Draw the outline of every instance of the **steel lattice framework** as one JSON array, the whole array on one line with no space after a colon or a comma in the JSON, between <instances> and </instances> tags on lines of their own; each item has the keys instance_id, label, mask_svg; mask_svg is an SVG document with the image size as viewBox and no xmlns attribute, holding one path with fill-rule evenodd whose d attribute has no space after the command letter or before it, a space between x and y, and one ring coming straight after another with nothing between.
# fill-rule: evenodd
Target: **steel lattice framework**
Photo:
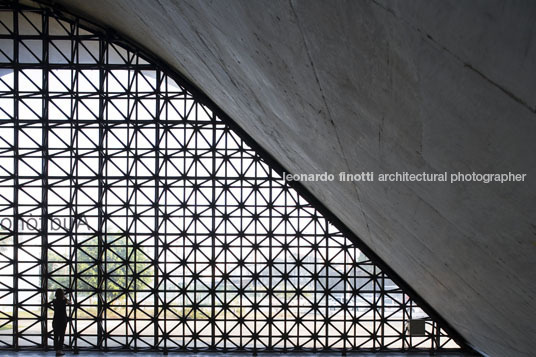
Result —
<instances>
[{"instance_id":1,"label":"steel lattice framework","mask_svg":"<svg viewBox=\"0 0 536 357\"><path fill-rule=\"evenodd\" d=\"M73 349L192 351L215 350L219 351L428 350L459 349L460 340L454 341L437 322L429 317L377 264L366 256L281 176L258 150L253 150L211 104L205 104L180 78L142 53L100 29L70 15L44 8L29 8L9 2L0 8L0 347L10 349L51 347L51 309L46 307L56 288L62 287L73 295L67 341ZM425 334L409 333L409 320L425 321Z\"/></svg>"}]
</instances>

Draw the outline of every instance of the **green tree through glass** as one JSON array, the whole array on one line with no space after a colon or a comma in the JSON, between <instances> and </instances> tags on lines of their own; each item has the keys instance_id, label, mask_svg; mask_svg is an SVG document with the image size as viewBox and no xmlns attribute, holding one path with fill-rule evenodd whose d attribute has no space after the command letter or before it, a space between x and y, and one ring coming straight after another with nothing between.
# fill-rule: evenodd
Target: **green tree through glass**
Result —
<instances>
[{"instance_id":1,"label":"green tree through glass","mask_svg":"<svg viewBox=\"0 0 536 357\"><path fill-rule=\"evenodd\" d=\"M124 301L127 293L150 291L154 273L154 267L149 256L140 245L131 242L129 237L118 233L107 233L104 239L106 243L103 247L102 261L99 261L98 236L92 236L85 240L77 246L70 248L77 250L71 254L49 250L48 257L48 271L50 275L48 287L52 292L58 288L69 290L75 286L71 285L75 283L79 294L90 295L97 291L99 284L98 264L102 264L104 273L102 277L106 292L106 300L110 303L120 303ZM70 256L76 257L77 276L73 282L69 277L69 271L73 262L69 261Z\"/></svg>"}]
</instances>

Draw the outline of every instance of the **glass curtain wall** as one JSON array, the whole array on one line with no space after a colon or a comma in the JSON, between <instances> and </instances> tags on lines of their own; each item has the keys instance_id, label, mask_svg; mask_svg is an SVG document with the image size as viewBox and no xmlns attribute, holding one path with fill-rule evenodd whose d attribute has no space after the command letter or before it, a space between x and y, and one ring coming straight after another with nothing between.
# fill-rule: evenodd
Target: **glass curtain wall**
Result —
<instances>
[{"instance_id":1,"label":"glass curtain wall","mask_svg":"<svg viewBox=\"0 0 536 357\"><path fill-rule=\"evenodd\" d=\"M209 107L203 104L174 76L139 52L70 16L9 3L0 6L0 349L45 348L52 345L52 311L48 306L56 288L64 288L72 300L66 340L72 349L214 351L429 350L458 349L458 344L358 248L289 185L280 175ZM420 320L425 328L417 334L408 322Z\"/></svg>"}]
</instances>

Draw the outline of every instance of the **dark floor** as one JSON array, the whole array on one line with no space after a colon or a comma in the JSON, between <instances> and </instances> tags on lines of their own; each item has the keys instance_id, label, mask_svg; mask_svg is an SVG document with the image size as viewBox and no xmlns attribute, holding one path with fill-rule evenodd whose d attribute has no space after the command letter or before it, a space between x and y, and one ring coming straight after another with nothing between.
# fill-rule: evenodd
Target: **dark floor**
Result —
<instances>
[{"instance_id":1,"label":"dark floor","mask_svg":"<svg viewBox=\"0 0 536 357\"><path fill-rule=\"evenodd\" d=\"M82 351L78 356L115 357L162 357L163 353L151 352L141 352L137 353L131 352L96 352ZM347 356L372 357L417 357L432 356L428 353L410 353L388 352L380 352L378 353L348 353ZM55 352L16 352L0 351L0 357L6 356L15 357L51 357L55 356ZM183 355L190 357L236 357L251 356L251 353L186 353ZM277 353L260 353L259 357L299 357L306 355L308 353L289 353L285 354ZM435 353L433 357L463 357L469 355L454 353ZM322 353L320 354L314 354L318 357L341 357L341 353ZM177 356L182 353L174 353L170 352L168 356ZM67 352L64 357L70 357L74 354Z\"/></svg>"}]
</instances>

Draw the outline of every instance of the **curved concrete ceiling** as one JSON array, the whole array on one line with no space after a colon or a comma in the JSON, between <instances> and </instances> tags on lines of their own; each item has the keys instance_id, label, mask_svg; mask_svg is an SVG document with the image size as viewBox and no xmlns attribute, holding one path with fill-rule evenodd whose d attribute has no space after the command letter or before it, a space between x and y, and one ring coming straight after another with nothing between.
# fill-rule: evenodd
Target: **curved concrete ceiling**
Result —
<instances>
[{"instance_id":1,"label":"curved concrete ceiling","mask_svg":"<svg viewBox=\"0 0 536 357\"><path fill-rule=\"evenodd\" d=\"M349 172L472 172L493 173L512 172L529 174L523 183L427 183L309 182L304 185L383 259L479 351L494 356L526 356L533 355L536 317L536 213L536 1L304 1L226 1L60 0L64 7L102 23L140 43L190 79L289 171L294 173Z\"/></svg>"}]
</instances>

